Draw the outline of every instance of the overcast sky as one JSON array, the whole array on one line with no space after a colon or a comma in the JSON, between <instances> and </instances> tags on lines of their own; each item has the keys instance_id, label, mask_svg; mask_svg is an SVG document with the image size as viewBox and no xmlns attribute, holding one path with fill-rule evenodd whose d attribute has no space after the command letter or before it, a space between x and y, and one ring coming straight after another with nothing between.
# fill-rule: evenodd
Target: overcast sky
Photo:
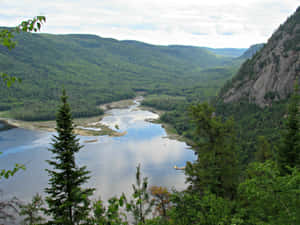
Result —
<instances>
[{"instance_id":1,"label":"overcast sky","mask_svg":"<svg viewBox=\"0 0 300 225\"><path fill-rule=\"evenodd\" d=\"M77 33L95 34L104 37L109 37L121 40L137 40L153 44L167 45L174 44L216 47L225 47L246 48L255 43L266 42L277 27L285 21L296 9L300 5L298 0L47 0L43 1L37 0L0 0L0 26L15 26L21 21L37 15L46 15L47 21L41 32L58 34Z\"/></svg>"}]
</instances>

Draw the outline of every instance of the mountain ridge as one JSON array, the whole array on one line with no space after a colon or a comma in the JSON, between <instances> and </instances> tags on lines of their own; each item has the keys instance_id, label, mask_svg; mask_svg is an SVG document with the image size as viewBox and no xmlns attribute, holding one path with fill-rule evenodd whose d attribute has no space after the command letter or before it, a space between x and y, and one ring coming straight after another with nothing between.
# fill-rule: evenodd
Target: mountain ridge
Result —
<instances>
[{"instance_id":1,"label":"mountain ridge","mask_svg":"<svg viewBox=\"0 0 300 225\"><path fill-rule=\"evenodd\" d=\"M293 90L295 79L299 84L300 58L300 6L294 14L287 19L285 23L278 28L273 34L264 47L242 65L238 73L233 77L232 81L227 83L222 89L219 96L225 103L236 102L242 99L244 99L261 107L270 106L273 101L278 101L286 99Z\"/></svg>"}]
</instances>

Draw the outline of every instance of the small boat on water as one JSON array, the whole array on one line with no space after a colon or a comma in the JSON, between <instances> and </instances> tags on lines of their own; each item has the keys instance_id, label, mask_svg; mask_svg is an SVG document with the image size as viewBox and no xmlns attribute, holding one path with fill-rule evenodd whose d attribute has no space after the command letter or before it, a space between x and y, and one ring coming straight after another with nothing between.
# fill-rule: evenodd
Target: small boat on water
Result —
<instances>
[{"instance_id":1,"label":"small boat on water","mask_svg":"<svg viewBox=\"0 0 300 225\"><path fill-rule=\"evenodd\" d=\"M90 140L85 140L84 143L93 143L99 141L97 139L94 139Z\"/></svg>"},{"instance_id":2,"label":"small boat on water","mask_svg":"<svg viewBox=\"0 0 300 225\"><path fill-rule=\"evenodd\" d=\"M179 170L185 170L185 167L177 167L175 164L174 169Z\"/></svg>"}]
</instances>

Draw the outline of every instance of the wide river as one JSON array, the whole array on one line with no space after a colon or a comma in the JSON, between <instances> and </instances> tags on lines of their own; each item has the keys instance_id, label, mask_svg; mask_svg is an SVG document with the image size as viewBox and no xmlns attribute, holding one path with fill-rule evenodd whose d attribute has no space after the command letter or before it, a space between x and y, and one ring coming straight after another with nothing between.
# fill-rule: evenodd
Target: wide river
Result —
<instances>
[{"instance_id":1,"label":"wide river","mask_svg":"<svg viewBox=\"0 0 300 225\"><path fill-rule=\"evenodd\" d=\"M156 114L138 109L139 102L134 103L136 104L126 109L115 109L108 111L109 115L104 118L101 122L108 125L113 129L117 124L120 131L127 131L127 134L121 137L110 137L106 136L92 137L79 136L81 144L84 146L76 156L76 161L80 166L85 165L91 172L89 182L85 185L96 188L94 198L100 197L105 200L111 197L123 193L131 193L132 188L131 184L135 182L135 173L137 164L141 164L141 169L142 175L149 177L149 186L154 185L164 186L170 188L182 189L186 186L184 173L182 171L173 169L174 165L180 166L184 166L187 161L193 161L195 157L193 153L185 143L166 138L166 133L160 124L153 124L144 120L158 118ZM0 132L0 151L4 153L0 155L0 169L5 168L7 169L12 168L15 163L21 163L26 165L26 171L20 171L8 180L4 179L0 180L0 187L3 196L15 196L24 201L29 201L36 192L44 195L43 191L48 185L48 175L45 169L50 168L45 161L51 158L51 153L47 149L51 147L51 139L54 133L29 130L17 128ZM97 141L88 143L85 141L97 139Z\"/></svg>"}]
</instances>

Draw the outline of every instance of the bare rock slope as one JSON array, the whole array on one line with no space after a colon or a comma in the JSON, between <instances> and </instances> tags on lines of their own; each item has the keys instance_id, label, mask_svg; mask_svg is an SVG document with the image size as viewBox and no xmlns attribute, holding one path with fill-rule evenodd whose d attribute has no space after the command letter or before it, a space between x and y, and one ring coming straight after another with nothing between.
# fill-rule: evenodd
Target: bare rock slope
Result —
<instances>
[{"instance_id":1,"label":"bare rock slope","mask_svg":"<svg viewBox=\"0 0 300 225\"><path fill-rule=\"evenodd\" d=\"M268 106L274 101L287 98L292 91L295 82L299 83L300 71L300 6L295 13L282 25L275 32L264 47L251 58L244 63L235 77L223 87L220 93L220 96L225 103L239 101L237 100L245 99L262 107Z\"/></svg>"}]
</instances>

